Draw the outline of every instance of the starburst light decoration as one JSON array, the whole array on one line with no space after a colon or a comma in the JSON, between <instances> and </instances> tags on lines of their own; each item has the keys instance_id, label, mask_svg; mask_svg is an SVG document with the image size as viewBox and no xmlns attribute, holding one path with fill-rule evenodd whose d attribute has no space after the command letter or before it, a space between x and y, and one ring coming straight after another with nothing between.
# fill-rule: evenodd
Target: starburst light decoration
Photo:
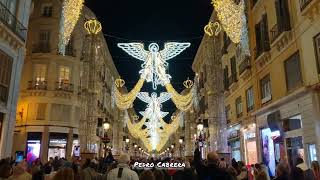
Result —
<instances>
[{"instance_id":1,"label":"starburst light decoration","mask_svg":"<svg viewBox=\"0 0 320 180\"><path fill-rule=\"evenodd\" d=\"M169 83L171 78L170 74L165 74L168 67L168 63L166 61L175 57L185 50L186 48L190 47L190 43L168 42L170 43L165 43L163 50L159 51L159 45L155 43L151 43L148 48L150 50L148 51L144 49L144 44L140 43L118 43L118 47L122 49L126 52L131 56L144 62L141 66L143 68L139 72L142 78L146 79L147 82L152 82L153 88L155 91L158 85L164 85Z\"/></svg>"},{"instance_id":2,"label":"starburst light decoration","mask_svg":"<svg viewBox=\"0 0 320 180\"><path fill-rule=\"evenodd\" d=\"M65 48L69 41L72 33L77 22L80 16L84 1L85 0L64 0L62 10L60 23L59 40L59 53L63 54L64 56L65 52Z\"/></svg>"}]
</instances>

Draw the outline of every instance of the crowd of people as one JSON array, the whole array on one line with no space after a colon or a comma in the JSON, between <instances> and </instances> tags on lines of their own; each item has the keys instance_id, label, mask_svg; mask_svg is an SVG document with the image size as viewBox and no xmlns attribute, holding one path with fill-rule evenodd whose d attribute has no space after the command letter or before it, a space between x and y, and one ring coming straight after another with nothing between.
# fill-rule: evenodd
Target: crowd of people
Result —
<instances>
[{"instance_id":1,"label":"crowd of people","mask_svg":"<svg viewBox=\"0 0 320 180\"><path fill-rule=\"evenodd\" d=\"M307 180L320 180L320 173L319 164L316 160L312 162L310 169L300 157L296 161L296 165L290 166L284 162L278 162L275 177L271 177L267 166L262 163L251 165L246 165L242 162L234 159L230 162L226 162L225 158L220 158L218 154L214 152L208 153L206 160L202 160L198 151L196 149L193 159L189 161L177 158L150 159L140 158L130 158L130 156L124 153L119 156L116 161L110 151L106 158L97 158L81 160L79 157L73 157L72 161L69 161L64 158L50 158L48 162L42 164L41 160L37 159L29 164L26 160L17 163L9 159L2 159L0 162L0 180L8 179L9 180L140 180L219 180ZM138 168L134 166L134 162L147 162L156 164L158 162L180 162L185 164L184 168Z\"/></svg>"}]
</instances>

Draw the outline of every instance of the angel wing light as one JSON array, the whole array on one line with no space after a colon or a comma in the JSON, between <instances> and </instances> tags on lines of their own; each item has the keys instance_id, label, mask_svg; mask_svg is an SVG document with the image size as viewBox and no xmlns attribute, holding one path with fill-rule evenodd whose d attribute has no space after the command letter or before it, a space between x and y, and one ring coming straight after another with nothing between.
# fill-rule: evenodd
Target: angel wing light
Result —
<instances>
[{"instance_id":1,"label":"angel wing light","mask_svg":"<svg viewBox=\"0 0 320 180\"><path fill-rule=\"evenodd\" d=\"M168 67L168 63L166 61L173 58L177 56L192 44L188 43L169 42L165 44L163 50L159 51L159 45L155 43L151 43L148 48L149 51L144 49L144 44L140 43L118 43L118 47L122 49L131 56L145 62L141 65L142 69L139 72L142 78L148 82L152 82L153 88L155 91L158 85L164 85L170 82L171 76L165 73Z\"/></svg>"}]
</instances>

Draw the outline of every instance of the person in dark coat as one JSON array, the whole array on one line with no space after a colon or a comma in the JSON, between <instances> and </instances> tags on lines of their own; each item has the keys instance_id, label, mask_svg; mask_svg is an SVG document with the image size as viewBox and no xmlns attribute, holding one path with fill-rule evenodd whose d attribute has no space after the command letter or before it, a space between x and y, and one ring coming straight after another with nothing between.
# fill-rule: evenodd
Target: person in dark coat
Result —
<instances>
[{"instance_id":1,"label":"person in dark coat","mask_svg":"<svg viewBox=\"0 0 320 180\"><path fill-rule=\"evenodd\" d=\"M207 161L207 166L205 169L205 171L204 180L231 180L232 178L228 172L226 170L219 167L219 157L217 153L215 152L211 152L209 153L208 153L207 157L208 163Z\"/></svg>"}]
</instances>

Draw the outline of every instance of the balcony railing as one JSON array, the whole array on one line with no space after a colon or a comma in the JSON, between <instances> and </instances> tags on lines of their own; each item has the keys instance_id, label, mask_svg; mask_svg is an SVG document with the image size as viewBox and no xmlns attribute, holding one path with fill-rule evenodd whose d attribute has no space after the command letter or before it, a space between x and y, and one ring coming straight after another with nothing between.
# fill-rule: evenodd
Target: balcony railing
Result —
<instances>
[{"instance_id":1,"label":"balcony railing","mask_svg":"<svg viewBox=\"0 0 320 180\"><path fill-rule=\"evenodd\" d=\"M33 46L32 53L50 53L51 51L50 44L48 43L40 43L36 44Z\"/></svg>"},{"instance_id":2,"label":"balcony railing","mask_svg":"<svg viewBox=\"0 0 320 180\"><path fill-rule=\"evenodd\" d=\"M16 16L12 14L6 6L0 2L0 21L6 25L9 28L23 41L27 40L26 39L27 29L17 20Z\"/></svg>"},{"instance_id":3,"label":"balcony railing","mask_svg":"<svg viewBox=\"0 0 320 180\"><path fill-rule=\"evenodd\" d=\"M280 31L279 30L278 24L276 24L271 28L270 33L271 37L270 38L270 42L272 43L279 37L282 32Z\"/></svg>"},{"instance_id":4,"label":"balcony railing","mask_svg":"<svg viewBox=\"0 0 320 180\"><path fill-rule=\"evenodd\" d=\"M45 81L28 81L28 90L47 90L47 82Z\"/></svg>"},{"instance_id":5,"label":"balcony railing","mask_svg":"<svg viewBox=\"0 0 320 180\"><path fill-rule=\"evenodd\" d=\"M73 92L73 84L64 82L56 82L56 90L69 92Z\"/></svg>"},{"instance_id":6,"label":"balcony railing","mask_svg":"<svg viewBox=\"0 0 320 180\"><path fill-rule=\"evenodd\" d=\"M303 11L310 3L311 2L313 1L311 0L299 0L300 6L300 10Z\"/></svg>"},{"instance_id":7,"label":"balcony railing","mask_svg":"<svg viewBox=\"0 0 320 180\"><path fill-rule=\"evenodd\" d=\"M239 74L242 74L246 69L250 69L251 68L250 57L248 56L246 56L244 60L240 63L239 68Z\"/></svg>"}]
</instances>

